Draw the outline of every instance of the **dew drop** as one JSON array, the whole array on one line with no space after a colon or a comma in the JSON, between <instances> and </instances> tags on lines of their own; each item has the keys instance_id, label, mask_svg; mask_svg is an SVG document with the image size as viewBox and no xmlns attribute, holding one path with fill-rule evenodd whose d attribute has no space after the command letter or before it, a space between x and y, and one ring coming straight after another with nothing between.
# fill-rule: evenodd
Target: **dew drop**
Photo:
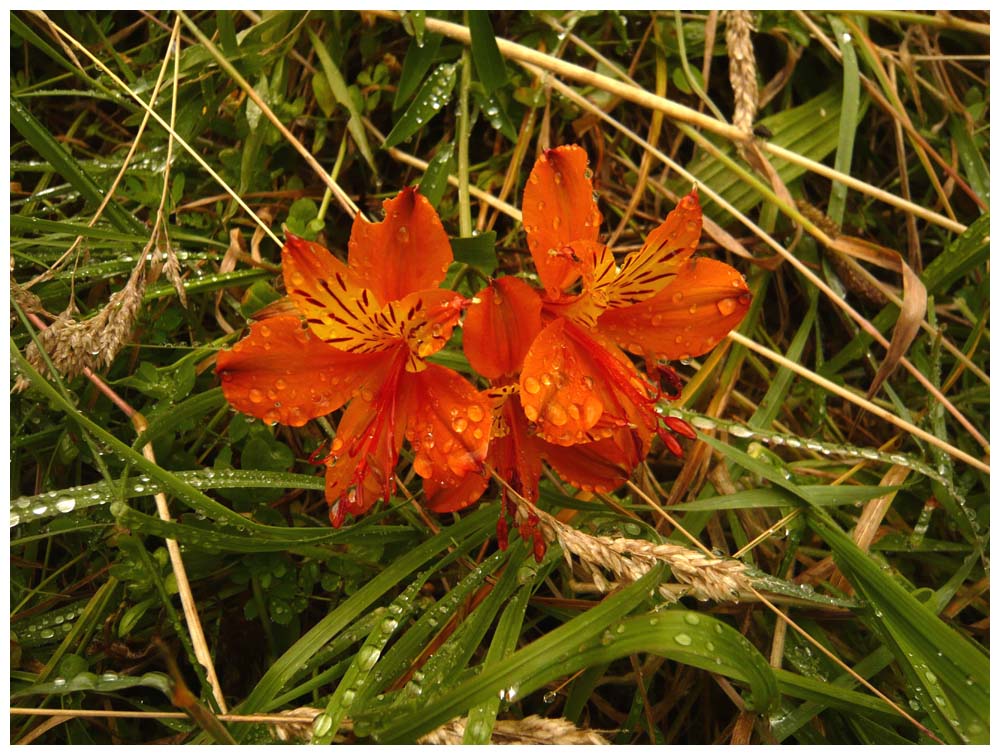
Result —
<instances>
[{"instance_id":1,"label":"dew drop","mask_svg":"<svg viewBox=\"0 0 1000 755\"><path fill-rule=\"evenodd\" d=\"M728 316L734 313L739 303L734 298L725 298L720 300L716 304L716 306L721 315Z\"/></svg>"},{"instance_id":2,"label":"dew drop","mask_svg":"<svg viewBox=\"0 0 1000 755\"><path fill-rule=\"evenodd\" d=\"M541 389L541 385L537 379L532 376L524 378L523 385L525 392L533 395L538 393Z\"/></svg>"},{"instance_id":3,"label":"dew drop","mask_svg":"<svg viewBox=\"0 0 1000 755\"><path fill-rule=\"evenodd\" d=\"M690 635L683 633L675 635L674 639L677 644L684 646L690 646L692 643L692 639Z\"/></svg>"},{"instance_id":4,"label":"dew drop","mask_svg":"<svg viewBox=\"0 0 1000 755\"><path fill-rule=\"evenodd\" d=\"M314 735L322 737L329 733L333 725L333 718L324 712L315 718L312 726Z\"/></svg>"},{"instance_id":5,"label":"dew drop","mask_svg":"<svg viewBox=\"0 0 1000 755\"><path fill-rule=\"evenodd\" d=\"M413 467L414 472L422 478L426 479L431 477L433 473L433 467L429 460L423 456L418 456L414 458Z\"/></svg>"},{"instance_id":6,"label":"dew drop","mask_svg":"<svg viewBox=\"0 0 1000 755\"><path fill-rule=\"evenodd\" d=\"M553 403L546 408L546 419L554 425L558 426L562 426L566 424L568 417L566 410L561 405Z\"/></svg>"}]
</instances>

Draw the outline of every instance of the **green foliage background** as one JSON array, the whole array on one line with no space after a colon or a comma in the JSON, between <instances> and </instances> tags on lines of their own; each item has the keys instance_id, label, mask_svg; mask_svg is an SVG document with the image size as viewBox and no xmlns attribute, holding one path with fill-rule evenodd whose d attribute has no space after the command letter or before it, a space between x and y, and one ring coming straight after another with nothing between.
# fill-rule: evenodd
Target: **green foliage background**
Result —
<instances>
[{"instance_id":1,"label":"green foliage background","mask_svg":"<svg viewBox=\"0 0 1000 755\"><path fill-rule=\"evenodd\" d=\"M480 199L479 190L515 206L539 147L578 142L590 152L607 234L620 226L619 248L635 247L691 185L646 149L497 47L499 37L710 114L732 114L724 18L714 12L408 12L402 19L351 12L197 12L183 19L177 68L170 60L155 108L219 179L150 120L110 203L91 224L139 131L144 112L124 88L56 31L64 30L141 99L154 92L176 13L11 13L11 367L29 386L11 397L11 706L30 708L172 712L179 709L168 656L199 700L194 718L116 719L78 716L49 729L37 712L11 716L11 740L53 743L275 741L269 725L222 719L186 626L164 538L177 539L227 707L243 715L311 708L313 741L411 742L458 716L468 716L464 742L488 742L497 718L562 717L621 743L903 743L988 741L989 473L913 436L737 343L678 367L689 383L678 410L703 432L681 462L657 448L636 478L651 495L662 494L682 528L722 554L740 553L758 588L830 654L824 655L750 593L731 603L665 602L655 587L674 580L662 566L605 597L573 590L576 579L556 542L539 565L519 539L500 552L492 539L499 508L495 491L460 514L427 518L401 496L338 531L328 528L321 478L306 459L329 437L337 417L298 429L263 425L229 409L211 370L215 353L239 339L249 315L281 296L279 249L223 187L228 186L279 236L283 227L344 251L352 216L234 77L238 73L369 218L404 185L415 184L438 208L457 254L448 284L471 296L497 271L511 275L529 266L520 222ZM845 172L862 183L850 190L793 160L772 159L792 198L817 208L842 232L901 253L930 295L924 324L906 354L977 432L986 434L989 414L989 14L764 12L753 15L756 76L765 102L755 121L760 140ZM706 212L754 261L728 252L706 233L702 253L729 260L748 276L755 302L739 333L858 395L864 395L885 353L815 285L787 263L771 265L767 234L890 337L900 309L876 298L794 207L775 195L731 140L690 120L666 117L656 145L730 205L703 196ZM145 254L148 273L137 320L100 378L149 425L142 433L93 381L41 373L24 358L42 323L65 311L86 322L120 290ZM585 533L689 543L627 489L602 502L544 480L540 505ZM989 452L913 374L900 367L873 399L880 407L988 465ZM553 76L643 138L658 117L601 84ZM467 372L459 335L437 359ZM436 18L467 28L472 42L434 31ZM162 268L176 254L185 302ZM878 699L830 659L836 657L884 694ZM858 546L858 520L878 528L870 548ZM174 522L156 516L155 492L166 493ZM872 196L874 188L900 198L891 205Z\"/></svg>"}]
</instances>

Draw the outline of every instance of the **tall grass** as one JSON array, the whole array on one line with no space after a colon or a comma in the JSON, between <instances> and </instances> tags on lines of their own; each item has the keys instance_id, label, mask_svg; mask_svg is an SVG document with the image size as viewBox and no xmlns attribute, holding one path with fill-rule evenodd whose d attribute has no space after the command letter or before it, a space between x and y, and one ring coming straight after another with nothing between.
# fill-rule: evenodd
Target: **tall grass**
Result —
<instances>
[{"instance_id":1,"label":"tall grass","mask_svg":"<svg viewBox=\"0 0 1000 755\"><path fill-rule=\"evenodd\" d=\"M983 743L989 740L989 14L984 12L309 12L23 12L10 14L11 42L11 586L11 741L23 743L375 742L856 743ZM250 316L282 295L279 250L284 229L344 251L355 213L376 219L383 199L414 183L437 207L457 253L448 284L470 297L493 275L531 272L518 208L525 180L539 150L573 142L589 151L605 227L619 252L635 248L694 183L708 219L699 254L727 260L748 277L754 303L738 331L707 356L675 365L686 384L672 410L700 431L679 461L657 445L626 488L597 497L545 478L539 504L550 546L540 564L521 540L496 548L500 487L458 515L427 515L406 458L397 497L338 530L328 527L322 480L307 460L336 427L337 415L297 428L263 425L229 409L212 370L216 353L244 334ZM459 332L436 360L468 373Z\"/></svg>"}]
</instances>

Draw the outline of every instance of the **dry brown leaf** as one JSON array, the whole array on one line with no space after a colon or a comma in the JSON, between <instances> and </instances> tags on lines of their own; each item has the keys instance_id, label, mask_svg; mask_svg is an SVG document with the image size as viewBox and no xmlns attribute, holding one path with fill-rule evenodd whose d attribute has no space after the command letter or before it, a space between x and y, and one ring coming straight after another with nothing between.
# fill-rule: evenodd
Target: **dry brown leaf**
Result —
<instances>
[{"instance_id":1,"label":"dry brown leaf","mask_svg":"<svg viewBox=\"0 0 1000 755\"><path fill-rule=\"evenodd\" d=\"M919 331L926 313L927 303L927 294L925 286L900 253L882 246L854 237L841 235L832 239L832 250L856 259L862 259L883 268L899 273L903 280L902 304L900 313L894 328L888 351L869 388L866 397L871 398L898 366L901 358L905 355Z\"/></svg>"}]
</instances>

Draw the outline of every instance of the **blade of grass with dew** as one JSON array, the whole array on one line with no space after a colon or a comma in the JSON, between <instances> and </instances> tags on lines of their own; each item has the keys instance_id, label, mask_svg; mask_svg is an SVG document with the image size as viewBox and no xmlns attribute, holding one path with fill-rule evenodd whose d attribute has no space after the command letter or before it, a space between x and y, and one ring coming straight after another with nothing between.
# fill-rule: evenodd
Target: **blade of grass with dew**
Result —
<instances>
[{"instance_id":1,"label":"blade of grass with dew","mask_svg":"<svg viewBox=\"0 0 1000 755\"><path fill-rule=\"evenodd\" d=\"M493 507L483 507L419 545L387 567L373 579L355 592L307 632L273 664L239 707L240 710L262 712L272 709L273 701L296 670L333 637L400 581L443 550L451 547L459 552L479 542L492 525L496 515Z\"/></svg>"},{"instance_id":2,"label":"blade of grass with dew","mask_svg":"<svg viewBox=\"0 0 1000 755\"><path fill-rule=\"evenodd\" d=\"M526 563L527 558L533 559L528 546L523 540L519 540L505 551L509 558L504 560L505 566L503 573L496 577L496 582L489 589L489 593L474 609L469 616L461 620L447 641L439 647L423 666L421 685L430 690L444 686L461 675L489 630L499 609L510 597L521 582L534 582L538 574L533 564ZM456 620L457 614L450 617L441 616L442 622Z\"/></svg>"},{"instance_id":3,"label":"blade of grass with dew","mask_svg":"<svg viewBox=\"0 0 1000 755\"><path fill-rule=\"evenodd\" d=\"M74 186L87 201L91 202L96 206L102 202L105 193L89 174L84 172L72 155L60 144L53 137L49 130L39 121L16 98L11 98L10 103L11 124L54 170ZM112 202L105 209L105 214L110 222L122 233L141 235L145 231L144 227L134 216Z\"/></svg>"},{"instance_id":4,"label":"blade of grass with dew","mask_svg":"<svg viewBox=\"0 0 1000 755\"><path fill-rule=\"evenodd\" d=\"M395 123L392 129L386 137L382 147L386 149L397 145L424 128L427 123L446 107L450 100L457 80L456 63L443 63L438 66L427 78L411 104Z\"/></svg>"},{"instance_id":5,"label":"blade of grass with dew","mask_svg":"<svg viewBox=\"0 0 1000 755\"><path fill-rule=\"evenodd\" d=\"M484 661L484 669L489 669L493 666L502 666L516 649L525 617L529 599L534 589L534 585L529 582L520 585L514 596L507 604L498 622ZM463 744L489 744L500 705L499 697L491 697L468 711L467 723L463 738Z\"/></svg>"},{"instance_id":6,"label":"blade of grass with dew","mask_svg":"<svg viewBox=\"0 0 1000 755\"><path fill-rule=\"evenodd\" d=\"M933 722L937 733L953 744L969 743L982 744L989 740L989 660L980 648L949 626L888 575L851 541L830 518L814 508L808 515L809 524L832 548L836 562L870 607L862 618L892 650L909 683L909 687Z\"/></svg>"},{"instance_id":7,"label":"blade of grass with dew","mask_svg":"<svg viewBox=\"0 0 1000 755\"><path fill-rule=\"evenodd\" d=\"M392 682L398 680L419 658L427 644L455 614L460 607L482 583L486 575L478 573L469 573L455 587L426 609L420 617L400 638L379 662L366 684L358 690L357 699L359 705L370 706L377 692Z\"/></svg>"},{"instance_id":8,"label":"blade of grass with dew","mask_svg":"<svg viewBox=\"0 0 1000 755\"><path fill-rule=\"evenodd\" d=\"M454 147L452 143L442 143L431 160L419 183L420 192L430 203L433 207L437 208L448 186L449 175L455 170Z\"/></svg>"},{"instance_id":9,"label":"blade of grass with dew","mask_svg":"<svg viewBox=\"0 0 1000 755\"><path fill-rule=\"evenodd\" d=\"M121 676L111 673L100 675L88 672L83 672L69 679L61 679L57 682L47 682L34 684L11 690L11 699L40 694L63 696L81 692L112 693L137 687L147 687L156 689L169 696L171 692L171 679L161 672L151 672L138 676Z\"/></svg>"},{"instance_id":10,"label":"blade of grass with dew","mask_svg":"<svg viewBox=\"0 0 1000 755\"><path fill-rule=\"evenodd\" d=\"M482 627L482 634L473 635L471 642L459 643L459 637L470 635L470 628L482 623L483 609L488 610L490 603L484 602L467 618L463 620L448 642L437 649L420 671L422 675L420 686L435 687L446 673L439 673L434 668L448 664L454 655L459 656L453 660L463 666L467 657L463 659L465 649L470 656L475 650L487 627ZM370 656L363 656L364 647L356 656L351 668L357 670L356 674L346 673L325 710L337 727L342 717L349 710L352 716L370 707L370 703L358 698L357 694L365 685L365 678L375 664L369 664ZM508 551L497 551L484 560L464 577L460 587L463 592L481 588L484 582L514 554L512 549ZM461 602L449 597L450 606L437 606L428 610L432 626L444 626L455 619ZM321 744L332 740L332 729L328 736L314 742ZM494 591L504 583L506 573L499 578ZM459 653L454 652L455 646L459 646ZM404 694L412 688L405 687ZM523 556L523 547L519 555Z\"/></svg>"},{"instance_id":11,"label":"blade of grass with dew","mask_svg":"<svg viewBox=\"0 0 1000 755\"><path fill-rule=\"evenodd\" d=\"M169 493L208 518L251 534L281 540L287 539L308 540L316 536L330 537L329 528L278 527L258 524L211 499L192 486L130 448L80 412L28 363L12 341L11 353L17 367L31 382L33 386L45 395L76 424L138 470L160 485L164 492Z\"/></svg>"},{"instance_id":12,"label":"blade of grass with dew","mask_svg":"<svg viewBox=\"0 0 1000 755\"><path fill-rule=\"evenodd\" d=\"M892 649L897 662L906 675L912 692L921 702L921 707L931 715L937 734L954 743L982 741L988 734L988 658L972 643L946 624L891 578L848 538L822 509L810 506L806 516L810 527L831 546L836 560L853 586L866 601L871 610L862 611L860 618L879 633L880 638ZM744 453L706 436L704 440L723 455L809 502L795 485L767 466L752 459ZM949 648L946 658L940 648Z\"/></svg>"},{"instance_id":13,"label":"blade of grass with dew","mask_svg":"<svg viewBox=\"0 0 1000 755\"><path fill-rule=\"evenodd\" d=\"M504 689L508 700L524 697L550 681L590 665L640 652L657 654L675 661L747 681L751 685L746 705L752 710L765 712L777 702L778 690L774 676L764 657L741 635L726 624L706 615L685 611L663 611L622 620L623 609L610 616L602 610L634 588L649 589L649 576L658 576L659 569L654 569L644 577L589 611L568 622L510 657L504 668L492 672L486 671L451 690L431 700L425 708L394 721L391 729L383 729L380 741L401 743L411 741L465 709L470 701L479 701Z\"/></svg>"},{"instance_id":14,"label":"blade of grass with dew","mask_svg":"<svg viewBox=\"0 0 1000 755\"><path fill-rule=\"evenodd\" d=\"M497 46L495 35L489 17L488 11L482 10L468 10L468 22L471 38L471 45L472 55L478 76L488 94L492 94L506 85L508 81L508 75L504 61Z\"/></svg>"},{"instance_id":15,"label":"blade of grass with dew","mask_svg":"<svg viewBox=\"0 0 1000 755\"><path fill-rule=\"evenodd\" d=\"M416 92L435 59L444 39L440 34L428 33L422 44L415 39L410 41L402 66L393 105L393 110L399 110L412 94Z\"/></svg>"},{"instance_id":16,"label":"blade of grass with dew","mask_svg":"<svg viewBox=\"0 0 1000 755\"><path fill-rule=\"evenodd\" d=\"M834 168L841 173L850 174L857 126L860 121L859 113L860 103L860 73L851 35L847 31L842 21L834 16L830 16L829 21L834 32L842 54L843 84L838 142L834 163ZM833 181L826 213L838 227L842 225L847 195L847 185Z\"/></svg>"}]
</instances>

